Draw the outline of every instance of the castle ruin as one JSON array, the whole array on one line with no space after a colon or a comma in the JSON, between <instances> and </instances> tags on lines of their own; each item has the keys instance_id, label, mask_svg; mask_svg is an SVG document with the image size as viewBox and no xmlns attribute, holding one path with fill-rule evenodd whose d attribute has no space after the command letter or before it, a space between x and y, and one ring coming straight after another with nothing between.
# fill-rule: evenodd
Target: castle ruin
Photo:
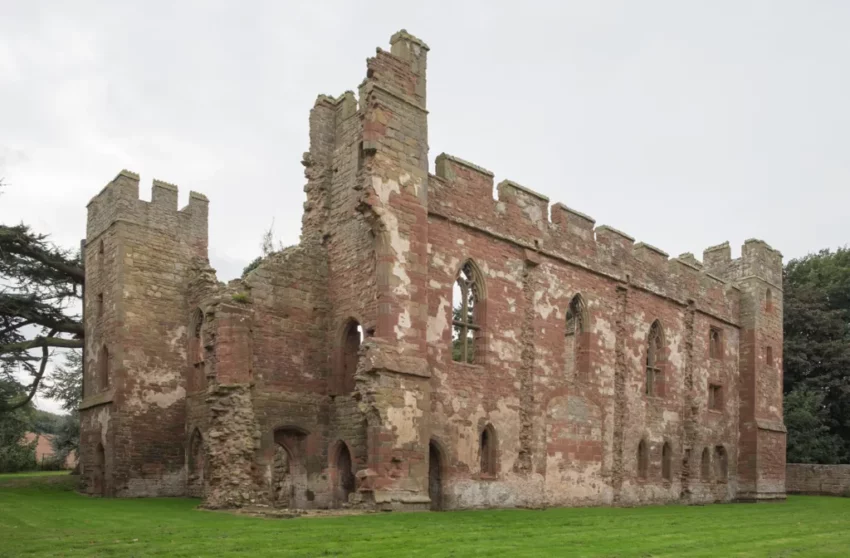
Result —
<instances>
[{"instance_id":1,"label":"castle ruin","mask_svg":"<svg viewBox=\"0 0 850 558\"><path fill-rule=\"evenodd\" d=\"M705 250L701 263L690 253L674 258L592 218L507 179L494 186L494 173L451 155L439 154L430 173L426 101L427 45L402 30L369 61L358 95L319 96L310 114L310 150L302 156L307 182L300 244L271 255L240 279L220 284L207 260L208 199L192 191L187 207L178 210L177 187L155 179L150 203L139 199L139 176L123 170L88 205L84 318L86 338L81 430L82 477L88 493L119 497L199 496L210 509L262 505L304 509L352 506L384 510L682 503L772 500L785 498L785 430L782 417L782 255L760 240L746 241L739 259L732 259L728 242Z\"/></svg>"}]
</instances>

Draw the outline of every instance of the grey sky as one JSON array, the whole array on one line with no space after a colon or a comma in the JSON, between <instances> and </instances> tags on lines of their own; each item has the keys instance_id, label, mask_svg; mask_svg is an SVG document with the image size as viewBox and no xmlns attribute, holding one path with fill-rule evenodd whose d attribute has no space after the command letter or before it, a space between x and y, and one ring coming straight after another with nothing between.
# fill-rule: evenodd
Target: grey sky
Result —
<instances>
[{"instance_id":1,"label":"grey sky","mask_svg":"<svg viewBox=\"0 0 850 558\"><path fill-rule=\"evenodd\" d=\"M86 202L123 167L142 174L144 198L154 177L180 185L182 206L192 188L210 197L210 258L221 279L231 279L258 253L261 234L274 218L276 234L286 245L298 242L304 179L300 159L308 147L308 113L318 93L337 95L363 81L366 60L401 27L429 43L428 104L431 161L443 150L494 171L498 181L507 177L675 255L730 240L736 257L745 238L763 238L789 258L848 243L850 195L850 3L841 1L583 2L273 2L52 2L0 0L0 174L10 186L0 200L0 222L24 221L71 247L84 236Z\"/></svg>"}]
</instances>

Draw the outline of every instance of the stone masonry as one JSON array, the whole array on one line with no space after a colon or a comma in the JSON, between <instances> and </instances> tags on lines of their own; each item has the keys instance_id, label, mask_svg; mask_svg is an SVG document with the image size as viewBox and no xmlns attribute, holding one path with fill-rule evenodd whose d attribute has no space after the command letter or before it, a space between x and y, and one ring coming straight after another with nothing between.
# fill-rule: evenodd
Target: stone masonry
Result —
<instances>
[{"instance_id":1,"label":"stone masonry","mask_svg":"<svg viewBox=\"0 0 850 558\"><path fill-rule=\"evenodd\" d=\"M302 155L307 182L300 244L270 255L242 278L221 284L207 262L207 198L192 191L188 206L178 211L176 186L154 180L151 202L139 200L139 176L124 170L88 203L85 310L86 337L81 462L87 492L107 496L199 496L209 509L261 505L297 508L445 509L772 500L785 498L785 430L782 420L782 255L760 240L748 240L735 260L727 243L705 250L701 263L690 253L674 258L588 216L507 179L494 186L494 173L448 154L438 155L431 173L427 130L426 63L429 48L402 30L391 37L391 51L377 50L356 95L319 96L310 114L310 150Z\"/></svg>"}]
</instances>

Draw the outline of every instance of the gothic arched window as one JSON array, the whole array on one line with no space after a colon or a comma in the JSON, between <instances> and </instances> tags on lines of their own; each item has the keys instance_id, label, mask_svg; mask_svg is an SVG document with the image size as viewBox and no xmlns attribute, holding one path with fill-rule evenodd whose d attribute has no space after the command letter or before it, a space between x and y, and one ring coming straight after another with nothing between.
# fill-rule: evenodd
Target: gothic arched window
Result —
<instances>
[{"instance_id":1,"label":"gothic arched window","mask_svg":"<svg viewBox=\"0 0 850 558\"><path fill-rule=\"evenodd\" d=\"M467 261L460 270L453 289L452 344L452 359L457 362L470 363L477 363L481 360L479 341L482 335L481 326L481 311L480 306L482 299L483 285L480 274L472 261Z\"/></svg>"}]
</instances>

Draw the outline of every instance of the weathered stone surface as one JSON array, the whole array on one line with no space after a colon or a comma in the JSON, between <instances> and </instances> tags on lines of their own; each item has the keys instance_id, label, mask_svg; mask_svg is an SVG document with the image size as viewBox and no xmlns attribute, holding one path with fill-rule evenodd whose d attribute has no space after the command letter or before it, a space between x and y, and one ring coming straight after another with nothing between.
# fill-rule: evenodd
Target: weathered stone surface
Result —
<instances>
[{"instance_id":1,"label":"weathered stone surface","mask_svg":"<svg viewBox=\"0 0 850 558\"><path fill-rule=\"evenodd\" d=\"M783 498L785 493L784 431L781 406L782 356L781 255L761 241L746 241L739 259L732 259L728 243L707 249L701 264L691 253L676 258L568 207L507 179L494 188L494 173L449 154L436 157L435 174L429 173L426 84L428 46L404 31L367 61L367 75L356 95L319 96L310 114L310 149L302 157L307 182L300 244L271 255L243 278L219 284L207 261L207 198L193 193L187 208L178 211L175 186L156 180L151 203L138 200L138 176L123 170L89 205L85 315L87 337L81 459L89 492L116 496L203 495L207 508L400 509L632 504ZM467 362L455 361L453 322L471 332ZM452 288L466 265L474 301L464 311Z\"/></svg>"},{"instance_id":2,"label":"weathered stone surface","mask_svg":"<svg viewBox=\"0 0 850 558\"><path fill-rule=\"evenodd\" d=\"M845 496L850 496L850 465L825 465L788 463L786 467L786 488L788 494L799 494Z\"/></svg>"}]
</instances>

